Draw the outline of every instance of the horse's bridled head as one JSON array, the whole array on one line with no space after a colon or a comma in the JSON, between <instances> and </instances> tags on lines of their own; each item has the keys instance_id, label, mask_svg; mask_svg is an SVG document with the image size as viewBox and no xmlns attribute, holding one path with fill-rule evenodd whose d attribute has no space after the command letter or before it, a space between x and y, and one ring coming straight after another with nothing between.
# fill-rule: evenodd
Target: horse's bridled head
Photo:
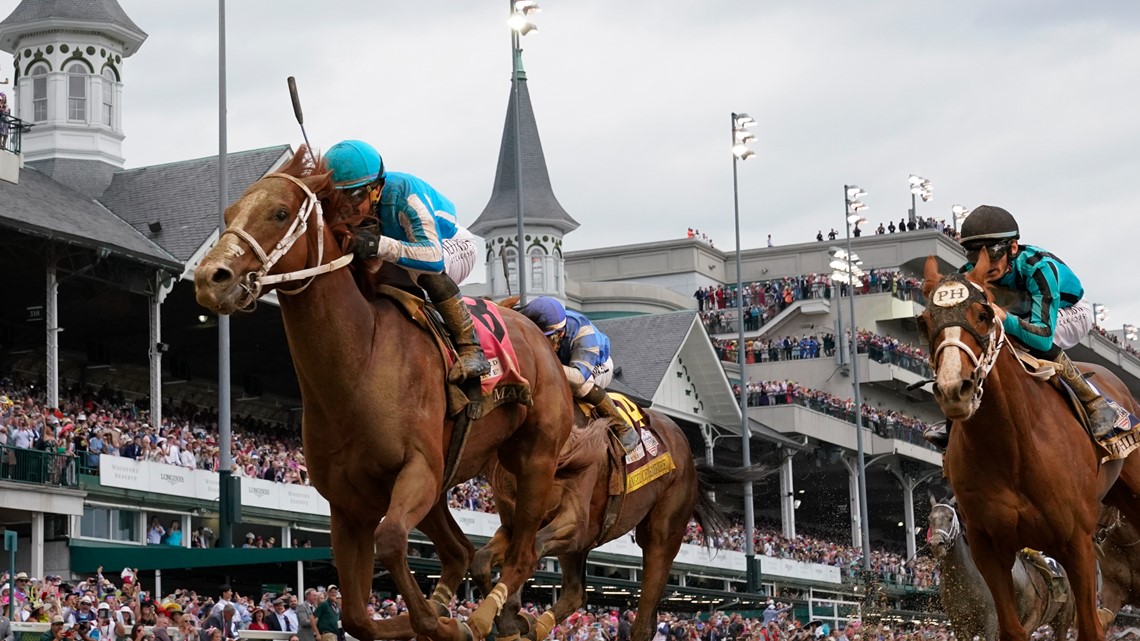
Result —
<instances>
[{"instance_id":1,"label":"horse's bridled head","mask_svg":"<svg viewBox=\"0 0 1140 641\"><path fill-rule=\"evenodd\" d=\"M932 369L935 373L933 393L944 414L952 420L964 420L970 417L976 409L979 363L985 360L991 343L996 321L992 296L978 279L984 277L989 262L982 259L970 274L952 274L944 276L938 273L936 260L931 256L927 262L924 289L927 307L916 320L919 334L926 338L930 347Z\"/></svg>"},{"instance_id":2,"label":"horse's bridled head","mask_svg":"<svg viewBox=\"0 0 1140 641\"><path fill-rule=\"evenodd\" d=\"M236 201L227 208L225 213L226 227L212 249L203 257L195 271L196 298L199 304L217 313L224 314L250 309L258 297L268 291L257 282L261 272L270 273L294 269L306 262L306 242L300 240L264 269L277 247L296 227L298 213L305 201L305 195L289 181L267 177L255 183Z\"/></svg>"}]
</instances>

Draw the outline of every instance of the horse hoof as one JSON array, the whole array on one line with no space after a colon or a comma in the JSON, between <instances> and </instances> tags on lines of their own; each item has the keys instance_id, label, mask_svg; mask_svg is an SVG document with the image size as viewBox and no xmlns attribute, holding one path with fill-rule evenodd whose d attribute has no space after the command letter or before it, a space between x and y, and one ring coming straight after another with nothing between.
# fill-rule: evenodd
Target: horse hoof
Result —
<instances>
[{"instance_id":1,"label":"horse hoof","mask_svg":"<svg viewBox=\"0 0 1140 641\"><path fill-rule=\"evenodd\" d=\"M429 600L429 604L435 609L437 615L442 618L447 618L451 617L451 612L447 605L433 599Z\"/></svg>"},{"instance_id":2,"label":"horse hoof","mask_svg":"<svg viewBox=\"0 0 1140 641\"><path fill-rule=\"evenodd\" d=\"M475 641L475 638L473 632L469 626L464 622L457 622L459 630L461 637L456 641Z\"/></svg>"},{"instance_id":3,"label":"horse hoof","mask_svg":"<svg viewBox=\"0 0 1140 641\"><path fill-rule=\"evenodd\" d=\"M521 611L517 614L525 624L525 628L520 628L520 634L529 638L533 638L533 633L536 629L537 619L530 613L525 611Z\"/></svg>"}]
</instances>

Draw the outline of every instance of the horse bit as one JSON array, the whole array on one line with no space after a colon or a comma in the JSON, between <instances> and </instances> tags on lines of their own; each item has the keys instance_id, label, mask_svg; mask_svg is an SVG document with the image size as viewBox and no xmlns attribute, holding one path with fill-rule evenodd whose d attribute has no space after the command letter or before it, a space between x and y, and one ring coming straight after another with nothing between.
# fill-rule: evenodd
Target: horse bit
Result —
<instances>
[{"instance_id":1,"label":"horse bit","mask_svg":"<svg viewBox=\"0 0 1140 641\"><path fill-rule=\"evenodd\" d=\"M242 311L253 311L264 286L307 279L303 285L293 290L278 289L281 293L289 295L299 294L311 284L316 276L337 270L351 263L354 255L348 254L322 265L324 248L324 225L323 210L319 200L313 191L298 178L284 173L274 173L266 176L286 179L300 187L306 196L293 221L283 237L267 255L258 242L245 230L228 226L220 235L233 234L250 246L262 264L258 270L246 273L241 279L240 285L250 297L251 304ZM314 210L317 230L317 266L281 274L267 275L272 268L308 230L308 221Z\"/></svg>"}]
</instances>

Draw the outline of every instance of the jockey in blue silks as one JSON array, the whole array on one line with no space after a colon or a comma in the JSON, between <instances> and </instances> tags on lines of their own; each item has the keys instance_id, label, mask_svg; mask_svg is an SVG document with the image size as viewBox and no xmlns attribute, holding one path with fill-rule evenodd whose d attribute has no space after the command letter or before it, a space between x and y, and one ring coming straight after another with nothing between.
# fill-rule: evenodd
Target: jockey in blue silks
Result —
<instances>
[{"instance_id":1,"label":"jockey in blue silks","mask_svg":"<svg viewBox=\"0 0 1140 641\"><path fill-rule=\"evenodd\" d=\"M639 436L606 393L605 389L612 380L614 367L610 354L610 342L608 337L597 328L582 314L567 310L556 298L538 297L531 301L520 311L534 322L550 339L570 383L574 396L595 407L601 415L611 419L610 423L618 436L627 454L635 450L639 442Z\"/></svg>"},{"instance_id":2,"label":"jockey in blue silks","mask_svg":"<svg viewBox=\"0 0 1140 641\"><path fill-rule=\"evenodd\" d=\"M364 213L369 210L379 219L379 234L363 229L356 229L354 252L358 259L379 258L404 268L416 283L426 291L452 336L458 353L458 361L447 376L451 382L476 379L490 372L490 365L484 355L467 306L462 300L458 286L469 274L475 263L477 248L475 237L456 222L456 210L452 202L426 182L410 174L385 171L382 157L373 146L359 140L348 140L335 144L324 156L337 189L344 190L350 203Z\"/></svg>"},{"instance_id":3,"label":"jockey in blue silks","mask_svg":"<svg viewBox=\"0 0 1140 641\"><path fill-rule=\"evenodd\" d=\"M972 270L982 250L988 253L991 267L985 279L994 289L1007 314L1002 322L1005 332L1027 348L1033 356L1055 362L1057 372L1073 390L1088 413L1094 436L1099 439L1112 434L1117 415L1104 398L1075 367L1064 350L1073 348L1094 326L1093 308L1084 298L1084 290L1078 277L1060 258L1039 247L1019 243L1020 234L1017 222L1006 209L986 205L973 209L962 225L960 243L965 250L968 263L960 269L964 272ZM948 442L948 429L933 428L925 435L928 441L944 449Z\"/></svg>"}]
</instances>

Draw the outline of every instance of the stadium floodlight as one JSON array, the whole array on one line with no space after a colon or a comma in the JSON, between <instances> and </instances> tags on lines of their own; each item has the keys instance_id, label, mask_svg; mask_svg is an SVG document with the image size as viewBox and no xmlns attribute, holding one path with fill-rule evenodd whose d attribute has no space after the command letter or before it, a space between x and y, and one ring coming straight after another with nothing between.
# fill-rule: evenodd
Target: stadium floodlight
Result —
<instances>
[{"instance_id":1,"label":"stadium floodlight","mask_svg":"<svg viewBox=\"0 0 1140 641\"><path fill-rule=\"evenodd\" d=\"M862 286L862 282L856 275L858 256L851 251L852 228L867 220L858 213L867 207L860 199L867 196L867 192L856 185L844 185L846 236L846 255L847 269L845 282L849 287L849 331L851 338L848 342L849 362L851 364L853 396L855 406L857 463L858 471L859 511L863 574L869 575L871 570L870 530L869 525L870 517L867 496L867 484L862 412L858 410L862 405L862 400L857 345L858 328L856 323L854 299L856 287Z\"/></svg>"}]
</instances>

